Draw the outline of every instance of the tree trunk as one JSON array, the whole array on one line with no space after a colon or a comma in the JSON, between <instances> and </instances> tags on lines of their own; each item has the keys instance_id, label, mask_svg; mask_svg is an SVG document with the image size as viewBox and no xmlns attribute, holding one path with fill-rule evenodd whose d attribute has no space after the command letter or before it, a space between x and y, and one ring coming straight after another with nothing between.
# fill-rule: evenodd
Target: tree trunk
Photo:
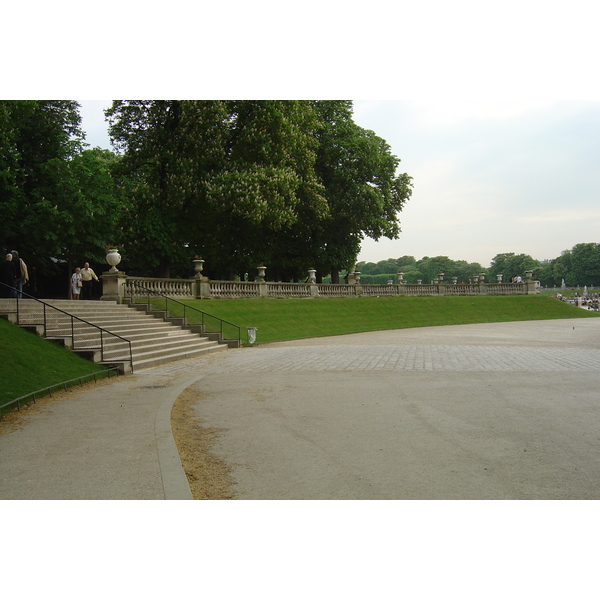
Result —
<instances>
[{"instance_id":1,"label":"tree trunk","mask_svg":"<svg viewBox=\"0 0 600 600\"><path fill-rule=\"evenodd\" d=\"M157 277L160 278L170 278L170 264L168 260L169 259L162 259L158 267L157 268Z\"/></svg>"}]
</instances>

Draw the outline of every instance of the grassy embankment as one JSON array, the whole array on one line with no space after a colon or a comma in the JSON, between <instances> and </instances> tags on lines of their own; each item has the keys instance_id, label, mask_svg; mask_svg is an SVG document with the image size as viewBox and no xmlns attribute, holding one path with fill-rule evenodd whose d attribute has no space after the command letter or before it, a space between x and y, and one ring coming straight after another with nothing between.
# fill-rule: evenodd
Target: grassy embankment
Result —
<instances>
[{"instance_id":1,"label":"grassy embankment","mask_svg":"<svg viewBox=\"0 0 600 600\"><path fill-rule=\"evenodd\" d=\"M373 298L280 300L270 299L208 300L187 301L186 304L241 326L242 341L247 342L246 327L258 327L257 342L265 342L390 329L474 323L596 317L600 315L577 308L548 296L476 297ZM0 318L0 405L15 398L60 382L101 370L102 366L87 361ZM173 316L177 316L174 303L169 308Z\"/></svg>"},{"instance_id":2,"label":"grassy embankment","mask_svg":"<svg viewBox=\"0 0 600 600\"><path fill-rule=\"evenodd\" d=\"M247 342L246 327L258 327L257 342L265 342L401 328L496 322L595 317L600 315L580 309L550 297L539 295L535 296L475 297L395 297L335 299L296 299L278 300L274 299L204 300L186 301L186 304L240 326L242 330L242 341ZM170 305L169 310L175 317L177 312L174 305Z\"/></svg>"},{"instance_id":3,"label":"grassy embankment","mask_svg":"<svg viewBox=\"0 0 600 600\"><path fill-rule=\"evenodd\" d=\"M73 353L10 323L4 319L0 319L0 392L0 405L32 392L67 380L103 370L103 366L86 360Z\"/></svg>"}]
</instances>

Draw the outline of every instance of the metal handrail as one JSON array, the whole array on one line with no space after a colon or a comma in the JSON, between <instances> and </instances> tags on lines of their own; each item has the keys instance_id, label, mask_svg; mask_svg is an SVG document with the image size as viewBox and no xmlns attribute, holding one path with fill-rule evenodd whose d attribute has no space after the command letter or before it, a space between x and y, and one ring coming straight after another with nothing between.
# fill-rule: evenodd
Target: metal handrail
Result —
<instances>
[{"instance_id":1,"label":"metal handrail","mask_svg":"<svg viewBox=\"0 0 600 600\"><path fill-rule=\"evenodd\" d=\"M183 318L186 319L186 310L193 311L202 315L201 324L203 328L205 325L205 316L220 322L220 330L219 332L222 338L224 334L223 329L224 324L231 326L237 330L237 341L241 343L241 328L234 324L196 308L187 305L164 294L157 292L139 284L132 282L135 287L148 292L148 297L147 304L151 306L150 297L160 297L165 298L165 312L168 312L168 302L170 301L178 305L183 306ZM129 297L133 303L134 300L133 296L129 296Z\"/></svg>"},{"instance_id":2,"label":"metal handrail","mask_svg":"<svg viewBox=\"0 0 600 600\"><path fill-rule=\"evenodd\" d=\"M63 387L65 391L67 388L67 384L78 380L81 386L83 386L82 379L93 376L95 383L97 380L96 375L107 373L110 379L110 371L116 371L119 375L118 367L108 367L107 369L86 374L72 379L57 383L24 395L8 402L0 406L0 411L12 404L17 403L17 409L20 410L21 402L24 398L32 397L34 404L36 400L36 395L47 391L52 398L52 388ZM3 416L0 413L0 418Z\"/></svg>"},{"instance_id":3,"label":"metal handrail","mask_svg":"<svg viewBox=\"0 0 600 600\"><path fill-rule=\"evenodd\" d=\"M16 300L16 306L17 324L20 324L19 300L22 300L16 294L18 293L43 305L43 315L44 313L43 323L30 323L33 325L43 324L45 335L48 331L46 312L48 307L65 315L71 319L71 337L75 345L75 331L74 324L76 319L79 322L94 328L100 332L100 346L102 362L105 358L104 349L104 333L117 338L127 343L129 350L129 358L131 366L131 371L133 374L133 360L132 345L131 341L119 335L69 313L24 292L20 292L15 288L1 282L0 285L11 290L15 293L15 297L8 299ZM86 348L94 349L97 346L86 346ZM70 337L67 335L59 335L55 337Z\"/></svg>"}]
</instances>

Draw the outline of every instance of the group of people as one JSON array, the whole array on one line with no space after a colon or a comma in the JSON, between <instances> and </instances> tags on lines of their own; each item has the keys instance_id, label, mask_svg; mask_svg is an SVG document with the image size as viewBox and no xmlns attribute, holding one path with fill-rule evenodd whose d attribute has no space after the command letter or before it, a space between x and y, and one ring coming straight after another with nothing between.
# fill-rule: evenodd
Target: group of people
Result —
<instances>
[{"instance_id":1,"label":"group of people","mask_svg":"<svg viewBox=\"0 0 600 600\"><path fill-rule=\"evenodd\" d=\"M23 260L19 257L19 253L14 250L5 256L5 260L0 263L0 282L5 285L0 285L0 298L16 298L21 299L23 296L23 287L29 280L29 276L27 266ZM93 281L99 282L99 279L95 273L90 267L88 262L85 262L83 268L76 268L71 277L71 289L73 299L92 300L92 289Z\"/></svg>"},{"instance_id":2,"label":"group of people","mask_svg":"<svg viewBox=\"0 0 600 600\"><path fill-rule=\"evenodd\" d=\"M9 298L22 298L23 291L23 285L28 282L29 276L26 264L19 256L18 251L14 250L6 255L4 262L0 263L0 282L4 284L0 286L0 297Z\"/></svg>"},{"instance_id":3,"label":"group of people","mask_svg":"<svg viewBox=\"0 0 600 600\"><path fill-rule=\"evenodd\" d=\"M71 277L72 293L72 299L79 300L81 295L83 300L92 300L92 287L94 279L97 283L99 280L94 271L90 267L88 262L85 261L83 269L77 267Z\"/></svg>"},{"instance_id":4,"label":"group of people","mask_svg":"<svg viewBox=\"0 0 600 600\"><path fill-rule=\"evenodd\" d=\"M577 292L570 298L560 293L558 293L554 296L559 300L572 303L576 306L599 312L600 310L600 294L596 293L591 294L587 293L582 296Z\"/></svg>"}]
</instances>

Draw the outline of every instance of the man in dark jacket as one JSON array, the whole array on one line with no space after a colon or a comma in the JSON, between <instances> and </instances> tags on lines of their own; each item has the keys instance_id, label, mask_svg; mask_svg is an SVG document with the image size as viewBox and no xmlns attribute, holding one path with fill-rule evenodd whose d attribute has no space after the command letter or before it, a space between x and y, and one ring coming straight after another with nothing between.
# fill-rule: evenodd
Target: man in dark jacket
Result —
<instances>
[{"instance_id":1,"label":"man in dark jacket","mask_svg":"<svg viewBox=\"0 0 600 600\"><path fill-rule=\"evenodd\" d=\"M14 289L10 289L4 286L10 286L10 288L14 288L16 277L15 265L12 260L13 258L12 254L7 254L4 262L0 263L0 282L6 285L0 286L0 297L9 298L16 298L16 292Z\"/></svg>"}]
</instances>

